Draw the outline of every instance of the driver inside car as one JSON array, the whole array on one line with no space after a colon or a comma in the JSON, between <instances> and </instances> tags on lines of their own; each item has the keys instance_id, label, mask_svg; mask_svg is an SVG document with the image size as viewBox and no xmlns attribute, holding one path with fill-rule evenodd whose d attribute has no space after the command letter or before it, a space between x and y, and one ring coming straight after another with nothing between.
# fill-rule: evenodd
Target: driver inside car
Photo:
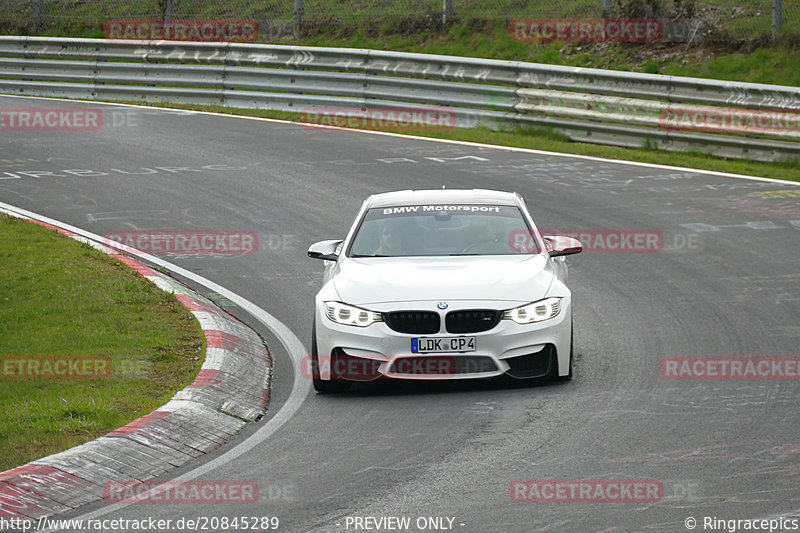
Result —
<instances>
[{"instance_id":1,"label":"driver inside car","mask_svg":"<svg viewBox=\"0 0 800 533\"><path fill-rule=\"evenodd\" d=\"M379 231L380 246L373 252L373 255L380 256L400 256L404 255L408 252L409 228L409 224L401 219L387 219L381 223Z\"/></svg>"}]
</instances>

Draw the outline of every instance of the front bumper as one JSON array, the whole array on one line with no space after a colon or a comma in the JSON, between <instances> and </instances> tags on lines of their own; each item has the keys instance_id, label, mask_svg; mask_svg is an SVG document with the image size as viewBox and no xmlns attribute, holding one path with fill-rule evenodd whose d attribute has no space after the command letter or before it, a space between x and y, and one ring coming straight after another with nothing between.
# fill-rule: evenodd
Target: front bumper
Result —
<instances>
[{"instance_id":1,"label":"front bumper","mask_svg":"<svg viewBox=\"0 0 800 533\"><path fill-rule=\"evenodd\" d=\"M553 362L557 360L559 376L568 375L571 340L571 298L563 297L560 312L556 317L542 322L523 325L504 319L487 332L455 334L444 331L432 334L412 334L395 332L384 322L376 322L364 328L333 323L326 315L324 302L318 302L316 310L316 326L319 378L323 380L342 379L353 381L370 381L383 378L396 379L435 380L491 378L505 374L517 378L536 378L550 373ZM462 336L475 336L475 351L428 354L412 353L411 339L417 337L455 337ZM513 306L506 302L489 305L485 302L460 302L448 311L467 309L506 309ZM436 309L436 302L403 302L403 310ZM399 310L395 308L372 306L370 310L384 312ZM438 311L444 328L446 311Z\"/></svg>"}]
</instances>

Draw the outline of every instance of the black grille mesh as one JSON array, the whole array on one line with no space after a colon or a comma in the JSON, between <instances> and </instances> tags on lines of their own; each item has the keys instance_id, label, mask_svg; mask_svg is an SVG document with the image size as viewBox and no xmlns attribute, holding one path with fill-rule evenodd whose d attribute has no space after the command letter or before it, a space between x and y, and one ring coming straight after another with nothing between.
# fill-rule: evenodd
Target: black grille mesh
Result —
<instances>
[{"instance_id":1,"label":"black grille mesh","mask_svg":"<svg viewBox=\"0 0 800 533\"><path fill-rule=\"evenodd\" d=\"M384 319L387 325L393 330L401 333L418 334L431 334L440 332L440 317L438 313L427 311L398 311L384 314Z\"/></svg>"},{"instance_id":2,"label":"black grille mesh","mask_svg":"<svg viewBox=\"0 0 800 533\"><path fill-rule=\"evenodd\" d=\"M476 333L490 330L497 324L502 317L502 312L494 310L461 310L447 313L445 321L446 329L449 333Z\"/></svg>"}]
</instances>

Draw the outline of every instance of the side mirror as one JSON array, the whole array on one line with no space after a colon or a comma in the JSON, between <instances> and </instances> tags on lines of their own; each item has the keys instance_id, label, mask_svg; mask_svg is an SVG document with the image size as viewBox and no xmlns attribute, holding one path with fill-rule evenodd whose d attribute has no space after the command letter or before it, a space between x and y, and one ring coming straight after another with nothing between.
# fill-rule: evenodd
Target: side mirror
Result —
<instances>
[{"instance_id":1,"label":"side mirror","mask_svg":"<svg viewBox=\"0 0 800 533\"><path fill-rule=\"evenodd\" d=\"M582 245L580 241L574 238L567 236L555 236L545 235L543 238L548 249L549 255L553 257L563 256L580 253L582 250Z\"/></svg>"},{"instance_id":2,"label":"side mirror","mask_svg":"<svg viewBox=\"0 0 800 533\"><path fill-rule=\"evenodd\" d=\"M340 240L324 240L311 245L308 250L308 256L312 258L330 261L338 261L338 255L336 252L336 248L344 241Z\"/></svg>"}]
</instances>

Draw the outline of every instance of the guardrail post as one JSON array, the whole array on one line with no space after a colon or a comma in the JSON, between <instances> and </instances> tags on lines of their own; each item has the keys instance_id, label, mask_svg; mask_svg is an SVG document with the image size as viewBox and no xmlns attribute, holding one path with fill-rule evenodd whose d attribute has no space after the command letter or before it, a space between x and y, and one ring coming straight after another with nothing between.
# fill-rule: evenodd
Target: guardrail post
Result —
<instances>
[{"instance_id":1,"label":"guardrail post","mask_svg":"<svg viewBox=\"0 0 800 533\"><path fill-rule=\"evenodd\" d=\"M774 43L776 40L782 24L782 0L773 0L772 19L772 42Z\"/></svg>"},{"instance_id":2,"label":"guardrail post","mask_svg":"<svg viewBox=\"0 0 800 533\"><path fill-rule=\"evenodd\" d=\"M446 24L449 19L452 19L453 15L453 4L452 0L443 0L442 15L442 24Z\"/></svg>"},{"instance_id":3,"label":"guardrail post","mask_svg":"<svg viewBox=\"0 0 800 533\"><path fill-rule=\"evenodd\" d=\"M301 23L303 18L304 12L304 0L294 0L294 33L295 37L299 36Z\"/></svg>"},{"instance_id":4,"label":"guardrail post","mask_svg":"<svg viewBox=\"0 0 800 533\"><path fill-rule=\"evenodd\" d=\"M613 9L613 4L612 0L603 0L602 3L602 17L605 18L611 18Z\"/></svg>"},{"instance_id":5,"label":"guardrail post","mask_svg":"<svg viewBox=\"0 0 800 533\"><path fill-rule=\"evenodd\" d=\"M37 0L34 4L34 16L33 14L34 31L38 32L45 27L44 21L45 13L45 0Z\"/></svg>"}]
</instances>

